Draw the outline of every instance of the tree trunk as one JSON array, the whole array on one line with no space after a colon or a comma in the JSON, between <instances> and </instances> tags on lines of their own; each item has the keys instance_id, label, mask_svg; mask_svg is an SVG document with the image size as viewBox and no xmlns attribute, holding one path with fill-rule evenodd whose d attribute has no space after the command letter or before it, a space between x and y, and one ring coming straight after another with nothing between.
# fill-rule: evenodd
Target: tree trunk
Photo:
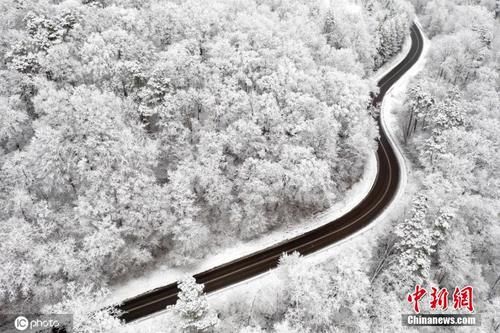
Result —
<instances>
[{"instance_id":1,"label":"tree trunk","mask_svg":"<svg viewBox=\"0 0 500 333\"><path fill-rule=\"evenodd\" d=\"M404 136L404 140L405 144L406 144L409 137L410 137L410 133L411 127L413 120L413 110L410 110L410 116L406 130Z\"/></svg>"}]
</instances>

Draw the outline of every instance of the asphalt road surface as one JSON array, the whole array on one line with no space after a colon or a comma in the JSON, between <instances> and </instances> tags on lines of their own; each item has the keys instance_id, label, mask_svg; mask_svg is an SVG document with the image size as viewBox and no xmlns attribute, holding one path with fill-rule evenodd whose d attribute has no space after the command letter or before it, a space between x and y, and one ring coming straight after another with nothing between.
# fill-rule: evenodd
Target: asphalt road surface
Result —
<instances>
[{"instance_id":1,"label":"asphalt road surface","mask_svg":"<svg viewBox=\"0 0 500 333\"><path fill-rule=\"evenodd\" d=\"M348 213L322 226L298 236L249 255L195 275L196 282L205 284L205 291L209 293L237 283L265 272L277 266L279 258L284 252L289 253L296 251L304 255L312 253L335 243L355 233L372 222L389 206L397 191L400 180L400 167L392 146L387 139L386 130L377 118L379 124L380 138L377 152L378 170L375 182L366 197ZM121 319L128 322L150 315L176 303L178 290L177 283L155 289L122 302L117 308L122 312ZM379 94L373 97L373 105L379 105L389 88L416 63L422 53L423 45L423 37L414 23L411 28L411 49L404 59L378 82Z\"/></svg>"}]
</instances>

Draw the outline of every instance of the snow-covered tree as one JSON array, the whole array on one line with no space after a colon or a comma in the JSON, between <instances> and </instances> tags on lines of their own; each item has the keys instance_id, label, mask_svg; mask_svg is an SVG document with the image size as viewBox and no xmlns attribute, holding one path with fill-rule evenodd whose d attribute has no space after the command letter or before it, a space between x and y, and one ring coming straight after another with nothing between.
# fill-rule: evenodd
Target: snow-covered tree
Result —
<instances>
[{"instance_id":1,"label":"snow-covered tree","mask_svg":"<svg viewBox=\"0 0 500 333\"><path fill-rule=\"evenodd\" d=\"M216 326L219 321L216 313L209 308L208 302L206 297L203 293L204 286L196 283L195 278L188 276L179 281L178 285L180 290L177 303L173 306L173 310L179 321L179 325L183 333L184 332L209 332Z\"/></svg>"},{"instance_id":2,"label":"snow-covered tree","mask_svg":"<svg viewBox=\"0 0 500 333\"><path fill-rule=\"evenodd\" d=\"M94 286L90 285L77 285L70 282L61 302L51 305L46 306L41 310L46 314L59 314L72 313L72 331L79 333L93 332L98 333L103 333L118 332L120 327L124 327L117 317L120 313L112 307L108 307L103 309L98 308L109 292L105 289L101 289L96 291Z\"/></svg>"},{"instance_id":3,"label":"snow-covered tree","mask_svg":"<svg viewBox=\"0 0 500 333\"><path fill-rule=\"evenodd\" d=\"M402 223L397 226L394 232L398 239L394 245L398 254L398 266L402 268L401 276L402 280L400 284L408 286L428 280L431 260L430 255L434 252L433 247L432 236L429 232L429 228L426 219L426 215L428 207L426 196L420 195L415 198L413 202L409 218L405 219Z\"/></svg>"},{"instance_id":4,"label":"snow-covered tree","mask_svg":"<svg viewBox=\"0 0 500 333\"><path fill-rule=\"evenodd\" d=\"M404 137L406 143L408 140L416 130L418 125L420 125L422 129L426 127L428 120L432 114L432 107L434 104L434 100L432 96L426 91L418 83L409 89L406 103L408 108L408 114L409 112L407 123L405 126Z\"/></svg>"}]
</instances>

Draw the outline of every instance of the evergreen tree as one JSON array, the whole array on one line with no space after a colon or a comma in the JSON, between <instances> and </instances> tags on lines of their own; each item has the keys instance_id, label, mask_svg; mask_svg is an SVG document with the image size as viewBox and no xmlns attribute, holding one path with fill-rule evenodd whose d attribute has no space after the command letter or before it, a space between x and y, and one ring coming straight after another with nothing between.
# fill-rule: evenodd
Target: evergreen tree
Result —
<instances>
[{"instance_id":1,"label":"evergreen tree","mask_svg":"<svg viewBox=\"0 0 500 333\"><path fill-rule=\"evenodd\" d=\"M218 324L219 320L216 313L208 308L209 307L207 299L203 292L204 286L200 284L197 284L194 278L189 276L180 281L178 284L180 291L178 294L178 301L173 308L174 312L180 321L180 326L183 332L192 333L205 332L209 332Z\"/></svg>"}]
</instances>

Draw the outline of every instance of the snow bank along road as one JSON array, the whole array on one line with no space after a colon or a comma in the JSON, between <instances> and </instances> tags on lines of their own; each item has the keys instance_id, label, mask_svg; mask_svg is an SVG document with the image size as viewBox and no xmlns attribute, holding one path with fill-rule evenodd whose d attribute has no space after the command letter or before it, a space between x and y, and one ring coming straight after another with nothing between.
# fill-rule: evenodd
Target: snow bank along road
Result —
<instances>
[{"instance_id":1,"label":"snow bank along road","mask_svg":"<svg viewBox=\"0 0 500 333\"><path fill-rule=\"evenodd\" d=\"M386 131L379 117L378 121L380 134L378 150L377 149L378 171L376 179L371 189L365 198L348 213L322 226L298 236L257 252L198 274L194 276L197 282L205 284L205 291L209 293L253 277L277 266L279 259L283 252L290 253L296 251L304 255L311 253L337 242L358 231L372 222L389 206L398 189L401 169L393 147L388 139ZM129 322L155 313L164 310L166 306L176 304L178 289L176 282L153 290L126 300L117 306L122 313L121 319ZM378 82L379 94L373 97L372 105L379 105L389 88L415 64L421 55L423 47L423 37L418 27L414 23L411 28L411 47L406 57Z\"/></svg>"}]
</instances>

